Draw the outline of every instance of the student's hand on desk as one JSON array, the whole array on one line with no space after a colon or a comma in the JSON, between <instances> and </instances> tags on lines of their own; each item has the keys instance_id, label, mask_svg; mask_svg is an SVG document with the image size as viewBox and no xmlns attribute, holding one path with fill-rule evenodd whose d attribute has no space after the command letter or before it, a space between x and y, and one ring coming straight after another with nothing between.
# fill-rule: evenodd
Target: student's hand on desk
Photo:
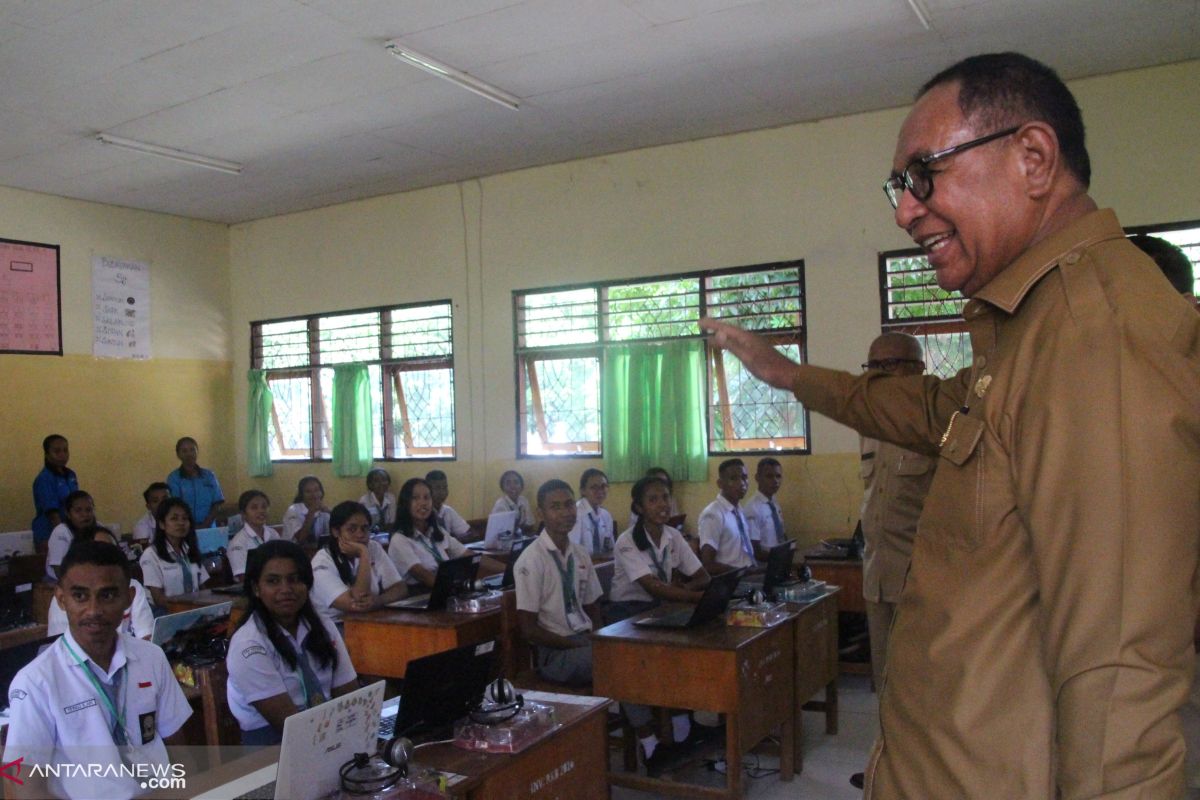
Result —
<instances>
[{"instance_id":1,"label":"student's hand on desk","mask_svg":"<svg viewBox=\"0 0 1200 800\"><path fill-rule=\"evenodd\" d=\"M795 379L797 365L777 351L767 339L733 325L704 317L699 323L701 328L712 333L712 341L715 346L728 350L738 357L752 374L772 386L781 389L791 389Z\"/></svg>"}]
</instances>

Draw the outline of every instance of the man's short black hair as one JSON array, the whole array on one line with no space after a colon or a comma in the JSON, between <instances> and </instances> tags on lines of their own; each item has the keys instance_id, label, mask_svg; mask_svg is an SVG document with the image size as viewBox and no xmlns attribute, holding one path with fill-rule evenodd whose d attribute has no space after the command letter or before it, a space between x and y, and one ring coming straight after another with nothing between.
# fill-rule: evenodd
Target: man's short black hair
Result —
<instances>
[{"instance_id":1,"label":"man's short black hair","mask_svg":"<svg viewBox=\"0 0 1200 800\"><path fill-rule=\"evenodd\" d=\"M731 458L733 459L728 459L720 463L718 467L718 475L723 476L726 470L733 467L744 467L745 465L743 460L739 458Z\"/></svg>"},{"instance_id":2,"label":"man's short black hair","mask_svg":"<svg viewBox=\"0 0 1200 800\"><path fill-rule=\"evenodd\" d=\"M781 463L778 459L768 456L760 459L756 466L756 474L760 474L764 467L782 467Z\"/></svg>"},{"instance_id":3,"label":"man's short black hair","mask_svg":"<svg viewBox=\"0 0 1200 800\"><path fill-rule=\"evenodd\" d=\"M1194 280L1193 265L1181 248L1161 238L1142 234L1129 237L1131 242L1154 260L1156 264L1175 289L1182 294L1191 294L1194 289Z\"/></svg>"},{"instance_id":4,"label":"man's short black hair","mask_svg":"<svg viewBox=\"0 0 1200 800\"><path fill-rule=\"evenodd\" d=\"M571 486L565 481L558 479L550 479L541 485L537 492L537 505L540 509L544 507L544 501L547 495L554 491L565 490L574 498L574 492Z\"/></svg>"},{"instance_id":5,"label":"man's short black hair","mask_svg":"<svg viewBox=\"0 0 1200 800\"><path fill-rule=\"evenodd\" d=\"M148 503L150 500L150 495L156 491L165 491L170 493L170 488L168 484L164 482L153 482L144 490L143 495L144 501Z\"/></svg>"},{"instance_id":6,"label":"man's short black hair","mask_svg":"<svg viewBox=\"0 0 1200 800\"><path fill-rule=\"evenodd\" d=\"M118 547L110 543L89 538L75 541L69 548L61 563L60 570L60 580L65 578L71 568L76 565L119 566L127 579L130 575L129 562L124 552Z\"/></svg>"},{"instance_id":7,"label":"man's short black hair","mask_svg":"<svg viewBox=\"0 0 1200 800\"><path fill-rule=\"evenodd\" d=\"M1090 160L1085 144L1085 131L1081 113L1073 95L1053 69L1027 56L1012 51L968 57L940 72L923 85L917 94L918 99L932 89L944 83L959 83L958 105L965 118L974 121L977 132L983 135L1005 127L1037 120L1050 124L1056 134L1065 165L1086 190L1090 183Z\"/></svg>"},{"instance_id":8,"label":"man's short black hair","mask_svg":"<svg viewBox=\"0 0 1200 800\"><path fill-rule=\"evenodd\" d=\"M424 478L425 482L443 481L449 482L445 472L439 469L435 469L428 471Z\"/></svg>"}]
</instances>

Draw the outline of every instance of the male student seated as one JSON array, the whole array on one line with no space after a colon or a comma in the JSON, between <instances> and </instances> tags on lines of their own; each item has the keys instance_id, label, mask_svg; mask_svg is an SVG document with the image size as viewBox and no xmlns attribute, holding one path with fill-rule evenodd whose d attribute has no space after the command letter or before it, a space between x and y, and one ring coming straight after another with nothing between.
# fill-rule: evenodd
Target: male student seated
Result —
<instances>
[{"instance_id":1,"label":"male student seated","mask_svg":"<svg viewBox=\"0 0 1200 800\"><path fill-rule=\"evenodd\" d=\"M700 555L703 566L711 576L741 568L752 568L756 566L755 555L749 522L740 506L740 502L748 490L748 473L741 459L728 459L719 465L717 485L719 489L718 497L704 509L699 518L698 527L701 548Z\"/></svg>"},{"instance_id":2,"label":"male student seated","mask_svg":"<svg viewBox=\"0 0 1200 800\"><path fill-rule=\"evenodd\" d=\"M128 798L144 793L142 782L149 777L172 777L166 744L182 744L179 731L192 712L162 650L157 645L116 631L132 599L128 562L122 550L110 543L88 540L74 543L62 562L62 573L54 594L68 616L68 630L15 676L9 690L9 722L4 763L22 759L20 777L25 783L8 787L17 797L102 798ZM31 774L34 765L64 765L48 776ZM69 769L65 765L101 765Z\"/></svg>"},{"instance_id":3,"label":"male student seated","mask_svg":"<svg viewBox=\"0 0 1200 800\"><path fill-rule=\"evenodd\" d=\"M536 648L536 666L538 674L547 680L568 685L583 685L592 681L592 650L588 633L602 624L598 604L602 591L587 550L570 541L569 535L576 522L576 504L572 488L563 481L555 479L542 484L537 493L537 507L544 529L535 542L525 549L514 566L514 573L519 626L525 639Z\"/></svg>"},{"instance_id":4,"label":"male student seated","mask_svg":"<svg viewBox=\"0 0 1200 800\"><path fill-rule=\"evenodd\" d=\"M755 478L758 491L746 502L745 515L749 524L749 531L755 551L755 557L760 561L765 561L769 550L787 539L779 506L776 496L781 487L783 476L782 467L779 461L772 457L763 457L757 464Z\"/></svg>"},{"instance_id":5,"label":"male student seated","mask_svg":"<svg viewBox=\"0 0 1200 800\"><path fill-rule=\"evenodd\" d=\"M460 514L446 503L449 494L448 479L444 471L435 469L428 472L425 477L425 481L429 484L433 505L433 512L437 519L439 527L461 541L470 541L470 526Z\"/></svg>"}]
</instances>

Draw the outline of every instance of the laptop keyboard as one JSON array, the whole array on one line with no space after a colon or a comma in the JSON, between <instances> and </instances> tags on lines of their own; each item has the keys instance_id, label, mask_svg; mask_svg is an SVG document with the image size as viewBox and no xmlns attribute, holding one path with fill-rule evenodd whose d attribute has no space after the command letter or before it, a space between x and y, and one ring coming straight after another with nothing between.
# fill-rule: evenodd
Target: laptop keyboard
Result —
<instances>
[{"instance_id":1,"label":"laptop keyboard","mask_svg":"<svg viewBox=\"0 0 1200 800\"><path fill-rule=\"evenodd\" d=\"M671 626L685 626L691 618L693 614L693 609L684 609L668 613L654 618L656 625L664 624Z\"/></svg>"}]
</instances>

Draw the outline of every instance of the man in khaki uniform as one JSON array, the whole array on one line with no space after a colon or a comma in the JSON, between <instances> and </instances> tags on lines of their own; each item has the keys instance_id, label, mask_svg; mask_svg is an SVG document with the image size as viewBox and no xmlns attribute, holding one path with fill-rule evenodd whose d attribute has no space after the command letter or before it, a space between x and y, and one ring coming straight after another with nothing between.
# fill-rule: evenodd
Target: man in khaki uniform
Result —
<instances>
[{"instance_id":1,"label":"man in khaki uniform","mask_svg":"<svg viewBox=\"0 0 1200 800\"><path fill-rule=\"evenodd\" d=\"M1024 56L1009 53L967 58L926 83L902 127L885 189L895 208L895 220L927 254L941 287L970 297L964 312L972 343L973 365L954 377L855 375L790 362L758 336L715 321L702 322L759 377L775 387L790 387L807 406L865 434L940 458L922 514L911 565L892 629L877 739L865 786L867 798L1167 799L1183 795L1184 747L1177 714L1189 687L1200 531L1200 316L1157 275L1157 267L1126 240L1113 211L1100 211L1087 193L1090 170L1078 105L1052 70Z\"/></svg>"},{"instance_id":2,"label":"man in khaki uniform","mask_svg":"<svg viewBox=\"0 0 1200 800\"><path fill-rule=\"evenodd\" d=\"M934 458L864 436L861 441L861 475L864 481L864 496L860 514L865 543L863 554L863 591L866 606L873 677L877 692L882 690L889 633L896 605L905 582L922 507L934 475L936 465ZM920 340L907 334L888 332L876 338L869 350L867 367L895 375L918 375L924 372L925 364Z\"/></svg>"}]
</instances>

